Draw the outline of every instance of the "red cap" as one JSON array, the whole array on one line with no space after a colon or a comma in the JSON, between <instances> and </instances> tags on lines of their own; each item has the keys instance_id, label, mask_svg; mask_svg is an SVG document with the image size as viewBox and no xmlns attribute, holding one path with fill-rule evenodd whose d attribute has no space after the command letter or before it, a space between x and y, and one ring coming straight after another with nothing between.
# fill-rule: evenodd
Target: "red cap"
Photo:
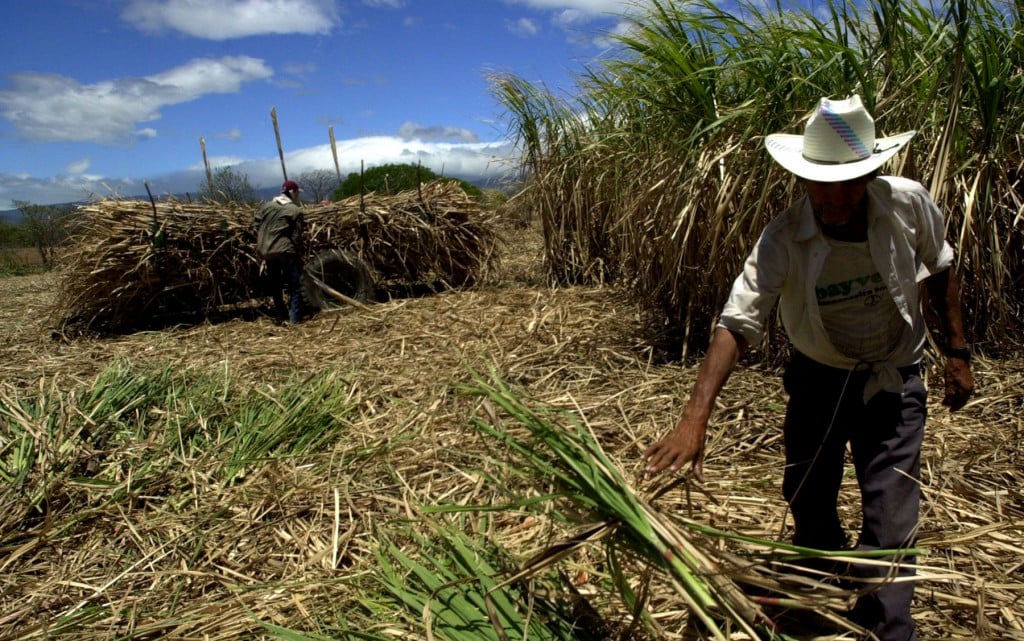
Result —
<instances>
[{"instance_id":1,"label":"red cap","mask_svg":"<svg viewBox=\"0 0 1024 641\"><path fill-rule=\"evenodd\" d=\"M301 190L297 182L292 180L288 180L283 183L282 192L295 191L297 192Z\"/></svg>"}]
</instances>

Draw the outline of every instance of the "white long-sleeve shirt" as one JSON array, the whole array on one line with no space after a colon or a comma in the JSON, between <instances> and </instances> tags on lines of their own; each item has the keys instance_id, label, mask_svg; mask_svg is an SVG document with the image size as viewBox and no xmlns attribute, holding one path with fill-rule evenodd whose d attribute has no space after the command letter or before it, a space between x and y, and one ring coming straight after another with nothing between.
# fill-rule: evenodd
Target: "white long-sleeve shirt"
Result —
<instances>
[{"instance_id":1,"label":"white long-sleeve shirt","mask_svg":"<svg viewBox=\"0 0 1024 641\"><path fill-rule=\"evenodd\" d=\"M782 323L795 349L823 365L850 370L861 364L858 360L840 353L831 342L822 322L815 289L830 246L814 219L809 199L805 195L768 224L733 284L729 297L719 318L718 325L738 333L751 345L763 340L765 322L778 300ZM919 182L897 177L880 177L868 183L868 242L872 260L907 327L885 362L874 364L880 389L893 389L895 368L915 364L922 359L926 330L919 297L919 283L928 276L950 268L954 259L953 249L946 241L943 216L925 188Z\"/></svg>"}]
</instances>

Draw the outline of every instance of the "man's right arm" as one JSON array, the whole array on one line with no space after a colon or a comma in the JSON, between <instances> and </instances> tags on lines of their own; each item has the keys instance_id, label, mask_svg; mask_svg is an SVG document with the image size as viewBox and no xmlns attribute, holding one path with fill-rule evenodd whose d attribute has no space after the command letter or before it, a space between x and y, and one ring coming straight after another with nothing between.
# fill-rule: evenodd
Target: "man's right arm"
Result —
<instances>
[{"instance_id":1,"label":"man's right arm","mask_svg":"<svg viewBox=\"0 0 1024 641\"><path fill-rule=\"evenodd\" d=\"M647 463L645 471L649 473L658 473L666 469L673 473L691 461L697 478L703 477L703 461L707 424L717 397L747 346L747 342L740 334L726 328L718 327L699 370L693 390L684 408L682 416L674 429L644 452L643 456Z\"/></svg>"}]
</instances>

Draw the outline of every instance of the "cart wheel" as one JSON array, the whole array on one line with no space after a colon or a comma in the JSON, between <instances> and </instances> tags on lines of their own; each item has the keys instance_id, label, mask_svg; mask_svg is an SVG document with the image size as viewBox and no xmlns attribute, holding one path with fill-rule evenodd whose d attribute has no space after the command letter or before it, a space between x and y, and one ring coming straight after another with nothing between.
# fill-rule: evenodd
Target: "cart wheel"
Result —
<instances>
[{"instance_id":1,"label":"cart wheel","mask_svg":"<svg viewBox=\"0 0 1024 641\"><path fill-rule=\"evenodd\" d=\"M327 250L316 255L304 264L302 279L302 287L303 299L309 307L322 310L340 307L346 304L332 296L317 284L314 279L319 280L340 293L361 302L373 300L375 293L374 281L369 269L363 260L356 255L342 250Z\"/></svg>"}]
</instances>

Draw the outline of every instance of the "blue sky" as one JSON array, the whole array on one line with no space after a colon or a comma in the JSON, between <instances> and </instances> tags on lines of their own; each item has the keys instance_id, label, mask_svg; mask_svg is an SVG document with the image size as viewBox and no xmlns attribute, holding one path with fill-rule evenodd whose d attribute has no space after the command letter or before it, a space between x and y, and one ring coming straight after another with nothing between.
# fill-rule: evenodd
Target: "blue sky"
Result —
<instances>
[{"instance_id":1,"label":"blue sky","mask_svg":"<svg viewBox=\"0 0 1024 641\"><path fill-rule=\"evenodd\" d=\"M621 14L636 7L634 0L63 0L17 1L17 10L5 12L1 40L5 51L0 64L0 209L10 209L14 200L48 204L119 195L144 195L147 180L155 195L196 190L204 177L200 137L213 167L231 166L246 174L254 187L276 187L283 180L270 111L276 107L289 178L314 169L335 170L328 131L333 127L342 174L388 162L418 162L446 175L497 177L510 171L504 112L491 93L487 73L506 72L569 94L581 66L608 54L608 35L621 28Z\"/></svg>"}]
</instances>

